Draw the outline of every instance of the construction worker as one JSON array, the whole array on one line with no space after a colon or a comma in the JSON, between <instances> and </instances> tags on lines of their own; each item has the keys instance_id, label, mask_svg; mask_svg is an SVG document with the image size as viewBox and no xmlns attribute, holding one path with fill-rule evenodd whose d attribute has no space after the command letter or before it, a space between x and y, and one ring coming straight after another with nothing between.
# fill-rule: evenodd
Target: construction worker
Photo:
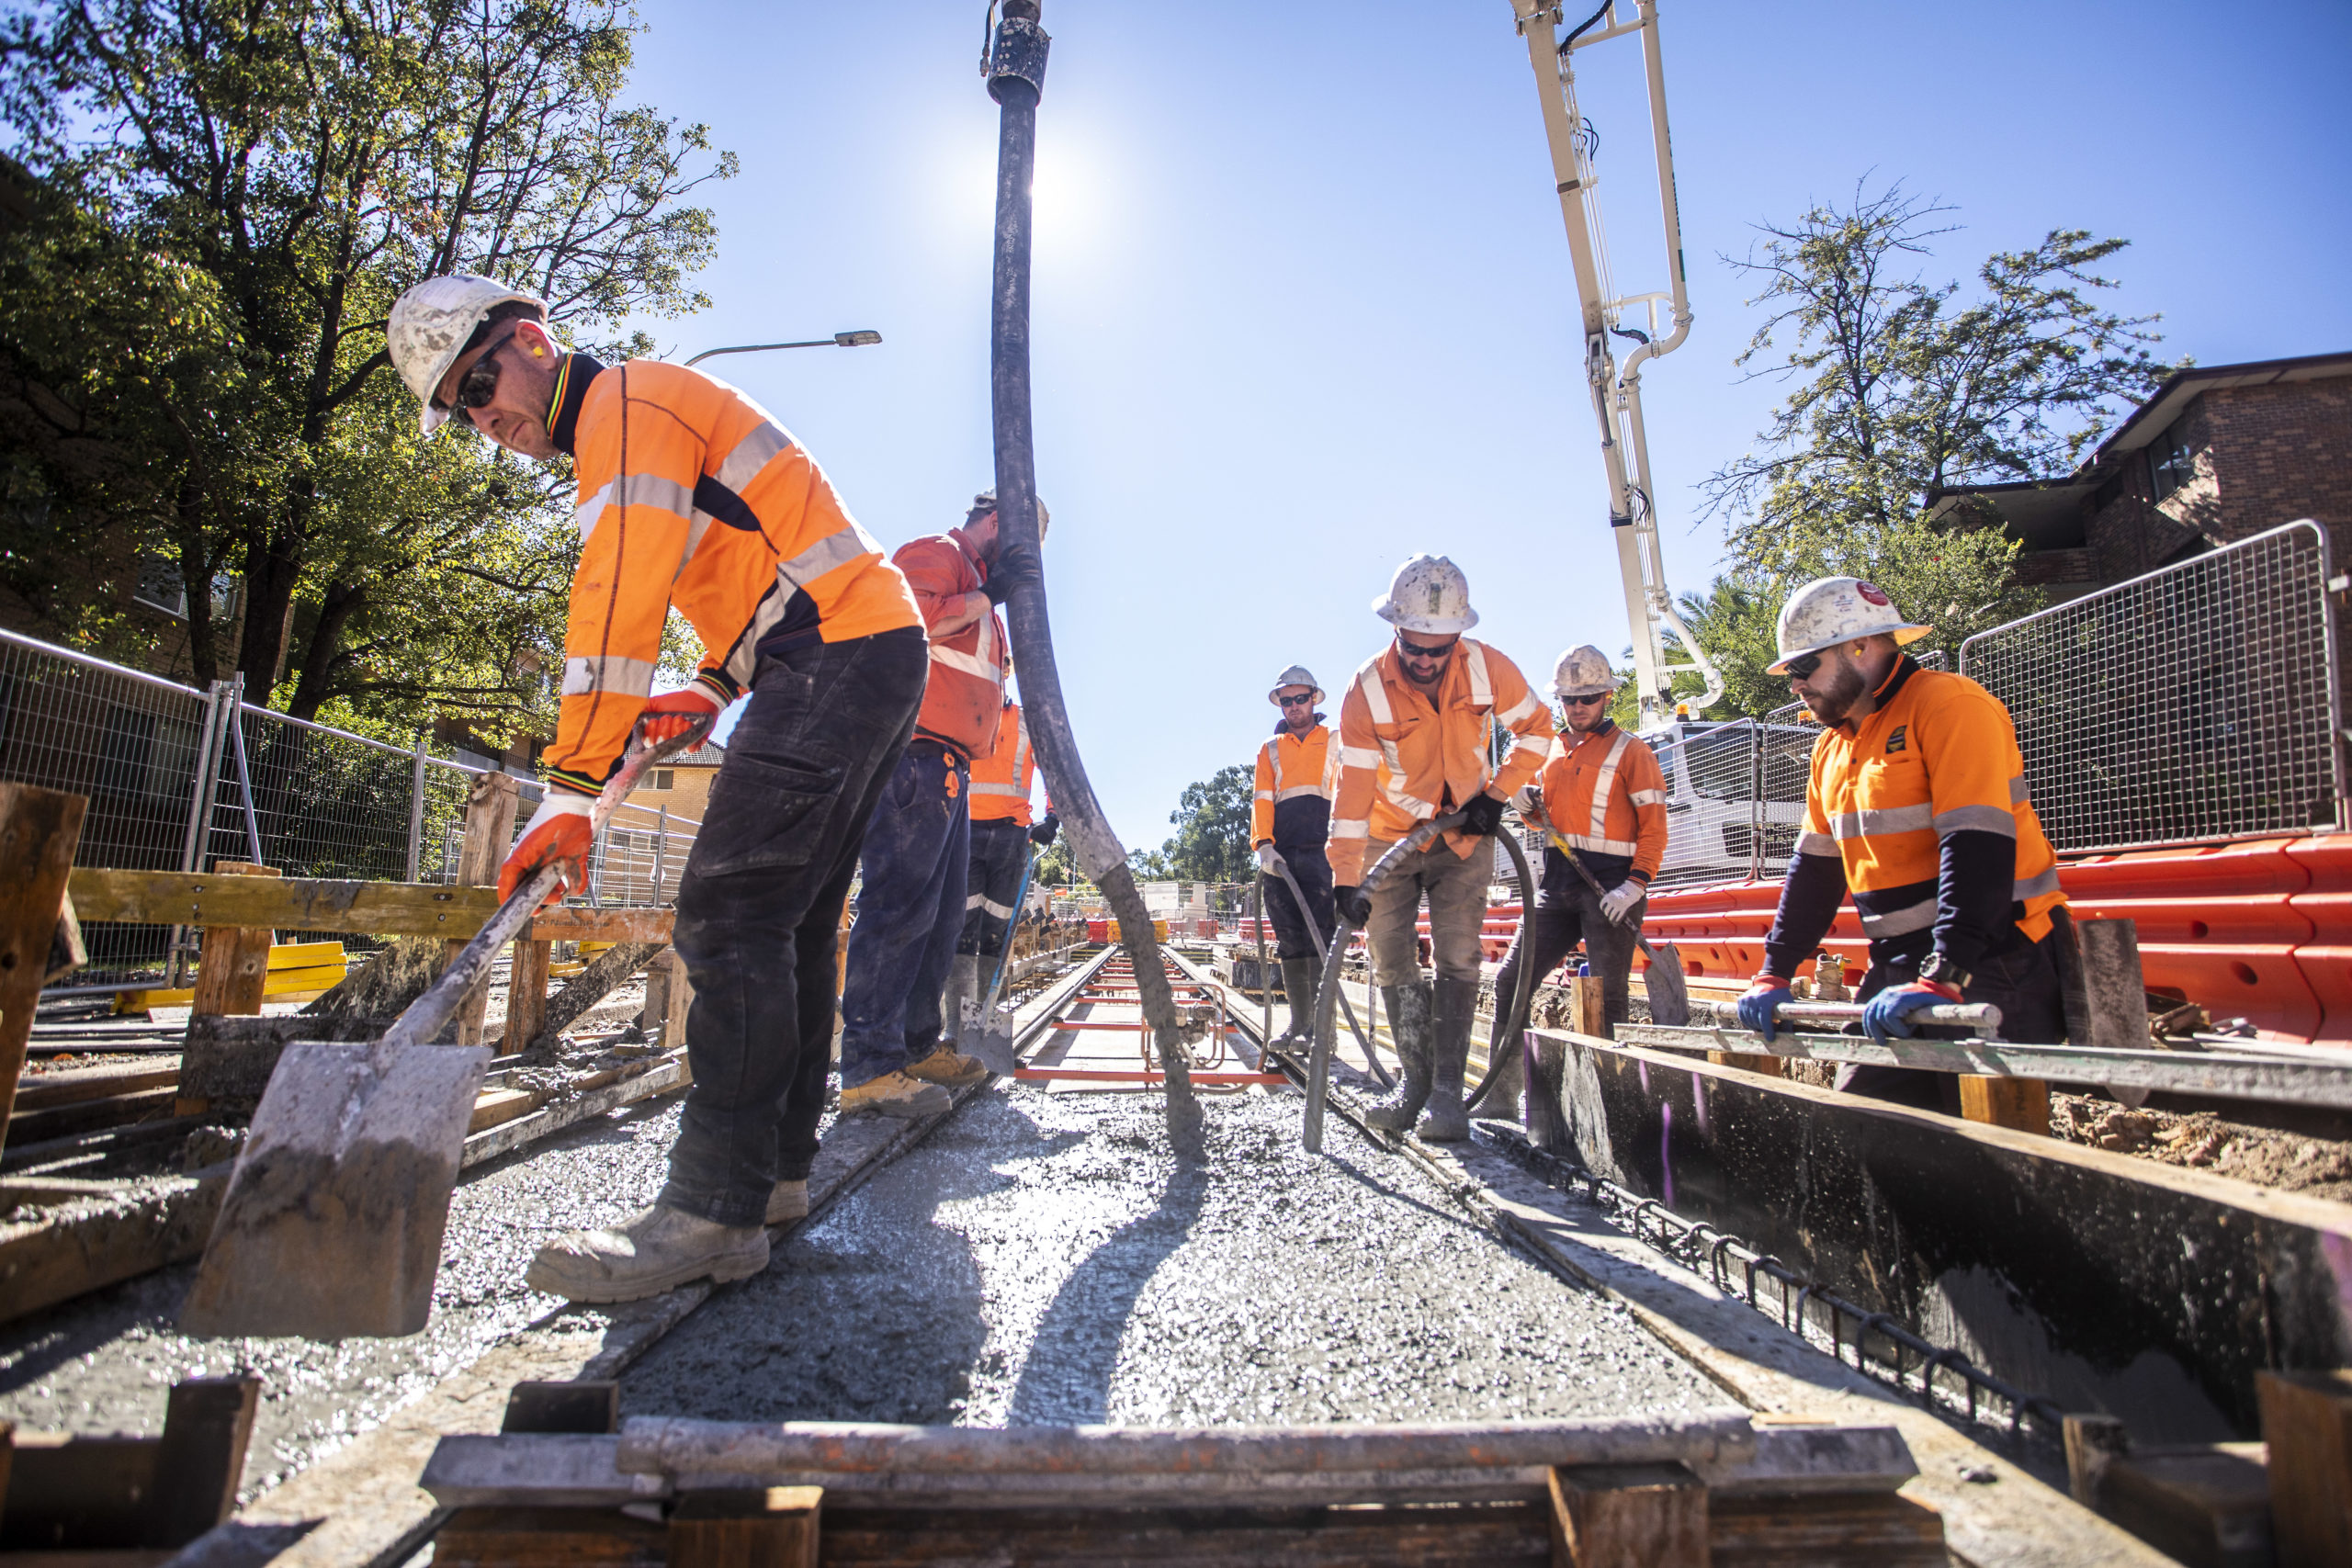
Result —
<instances>
[{"instance_id":1,"label":"construction worker","mask_svg":"<svg viewBox=\"0 0 2352 1568\"><path fill-rule=\"evenodd\" d=\"M945 1031L952 1034L958 1025L962 999L981 1000L1018 916L1012 903L1022 896L1023 873L1032 850L1054 843L1059 824L1049 804L1042 820L1031 826L1035 760L1020 705L1006 697L991 752L972 763L969 796L970 836L964 919L943 1012Z\"/></svg>"},{"instance_id":2,"label":"construction worker","mask_svg":"<svg viewBox=\"0 0 2352 1568\"><path fill-rule=\"evenodd\" d=\"M1280 714L1273 736L1260 749L1256 764L1251 834L1254 854L1266 879L1265 911L1275 929L1291 1024L1280 1040L1304 1043L1313 1038L1312 1004L1321 978L1322 948L1333 931L1332 872L1326 850L1340 771L1340 753L1317 706L1326 695L1306 667L1295 665L1282 671L1268 696ZM1307 902L1303 912L1280 872L1285 867Z\"/></svg>"},{"instance_id":3,"label":"construction worker","mask_svg":"<svg viewBox=\"0 0 2352 1568\"><path fill-rule=\"evenodd\" d=\"M999 733L1010 666L1005 626L996 608L1019 586L1038 582L1042 571L1035 551L1013 552L1001 541L994 493L978 494L961 528L909 542L893 558L909 581L929 633L931 674L913 733L867 833L857 918L851 932L842 1003L841 1112L916 1117L944 1111L952 1104L947 1089L984 1079L988 1069L941 1034L943 994L965 918L970 839L969 790L972 761L991 755Z\"/></svg>"},{"instance_id":4,"label":"construction worker","mask_svg":"<svg viewBox=\"0 0 2352 1568\"><path fill-rule=\"evenodd\" d=\"M1561 727L1535 784L1521 795L1522 814L1549 824L1537 904L1528 914L1495 981L1496 1021L1488 1056L1497 1057L1522 962L1533 963L1538 984L1582 941L1593 973L1601 983L1606 1020L1611 1027L1629 1019L1629 976L1648 889L1662 863L1668 840L1667 793L1662 771L1649 746L1614 724L1607 706L1620 681L1602 651L1588 644L1568 651L1558 660L1551 690L1561 705ZM1551 840L1552 833L1568 846L1583 872Z\"/></svg>"},{"instance_id":5,"label":"construction worker","mask_svg":"<svg viewBox=\"0 0 2352 1568\"><path fill-rule=\"evenodd\" d=\"M806 449L751 399L699 370L643 359L609 368L555 343L541 301L481 277L453 274L419 282L396 302L388 323L389 352L432 433L452 416L515 454L576 462L581 555L570 595L558 737L544 757L546 797L500 871L501 898L543 865L560 865L568 889L582 886L592 807L639 724L650 739L673 738L749 692L683 875L673 940L695 992L685 1041L694 1080L657 1203L613 1229L571 1232L539 1250L526 1278L532 1288L587 1302L636 1300L702 1277L723 1281L759 1272L768 1262L767 1224L804 1214L830 1057L835 931L870 816L911 731L928 665L920 614L904 578L846 512ZM707 650L692 685L648 700L672 607L686 616Z\"/></svg>"},{"instance_id":6,"label":"construction worker","mask_svg":"<svg viewBox=\"0 0 2352 1568\"><path fill-rule=\"evenodd\" d=\"M1737 1003L1742 1024L1770 1038L1799 964L1812 956L1849 893L1870 942L1871 964L1860 988L1864 1029L1879 1043L1914 1035L1919 1009L1961 1000L1998 1005L2007 1039L2055 1043L2064 1032L2051 912L2064 902L2053 853L2030 802L2015 728L2004 705L1967 677L1924 669L1901 649L1933 628L1906 620L1879 588L1852 577L1830 577L1800 588L1779 616L1779 660L1771 667L1826 728L1813 750L1804 828L1792 855L1765 950L1766 967ZM1949 1074L1848 1064L1837 1075L1839 1089L1958 1112L1957 1085Z\"/></svg>"},{"instance_id":7,"label":"construction worker","mask_svg":"<svg viewBox=\"0 0 2352 1568\"><path fill-rule=\"evenodd\" d=\"M1492 841L1507 798L1534 775L1544 757L1549 716L1516 666L1500 653L1460 635L1477 623L1463 572L1448 558L1417 556L1404 564L1374 610L1396 627L1394 642L1358 670L1341 705L1341 767L1329 848L1337 910L1363 928L1404 1070L1403 1082L1366 1118L1382 1128L1402 1132L1428 1107L1419 1132L1425 1138L1457 1142L1469 1134L1461 1089L1481 977L1481 936L1494 861ZM1367 897L1359 886L1369 867L1417 825L1460 809L1467 822L1408 857ZM1417 913L1425 893L1429 903L1435 994L1422 987L1416 955ZM1520 739L1497 769L1490 764L1489 739L1498 720Z\"/></svg>"}]
</instances>

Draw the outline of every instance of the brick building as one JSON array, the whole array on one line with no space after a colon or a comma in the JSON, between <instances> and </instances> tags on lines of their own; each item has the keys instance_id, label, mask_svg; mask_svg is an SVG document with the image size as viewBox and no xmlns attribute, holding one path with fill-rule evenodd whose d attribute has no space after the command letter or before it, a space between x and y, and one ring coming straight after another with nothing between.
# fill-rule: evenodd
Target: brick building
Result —
<instances>
[{"instance_id":1,"label":"brick building","mask_svg":"<svg viewBox=\"0 0 2352 1568\"><path fill-rule=\"evenodd\" d=\"M1959 524L1999 525L2023 544L2017 575L2061 602L2141 575L2296 519L2312 518L2328 526L2336 566L2342 567L2352 531L2352 353L2184 369L2173 376L2121 424L2074 474L2063 478L1936 491L1926 497L1931 516Z\"/></svg>"}]
</instances>

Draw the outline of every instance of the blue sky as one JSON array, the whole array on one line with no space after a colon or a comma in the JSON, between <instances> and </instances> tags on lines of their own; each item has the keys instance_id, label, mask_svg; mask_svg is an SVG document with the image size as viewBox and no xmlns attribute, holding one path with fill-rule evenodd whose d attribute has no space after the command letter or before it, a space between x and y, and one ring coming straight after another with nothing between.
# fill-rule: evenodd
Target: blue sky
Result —
<instances>
[{"instance_id":1,"label":"blue sky","mask_svg":"<svg viewBox=\"0 0 2352 1568\"><path fill-rule=\"evenodd\" d=\"M1578 383L1572 279L1530 69L1506 0L1352 6L1046 0L1054 49L1042 112L1034 325L1040 488L1057 519L1046 557L1057 648L1089 773L1125 844L1158 845L1182 787L1253 752L1274 718L1264 694L1277 670L1305 661L1333 693L1386 634L1366 607L1408 554L1447 553L1468 571L1484 637L1538 678L1566 646L1627 644L1593 425ZM1719 530L1694 526L1696 479L1747 447L1776 392L1733 368L1757 318L1720 254L1746 253L1754 224L1893 178L1959 209L1929 270L1945 277L2064 225L2134 242L2110 266L2118 309L2164 314L2165 352L2212 364L2352 348L2352 130L2342 111L2352 8L2336 0L2227 9L2176 4L1762 5L1668 0L1662 28L1695 322L1688 344L1644 378L1668 574L1677 589L1702 587L1719 565ZM676 117L707 121L743 170L710 193L721 238L700 316L645 323L669 353L873 327L885 344L714 361L799 434L870 531L889 546L951 525L990 475L986 314L996 113L977 73L980 5L656 4L645 4L634 93ZM1581 53L1578 84L1597 124L1615 274L1627 293L1663 280L1635 41Z\"/></svg>"}]
</instances>

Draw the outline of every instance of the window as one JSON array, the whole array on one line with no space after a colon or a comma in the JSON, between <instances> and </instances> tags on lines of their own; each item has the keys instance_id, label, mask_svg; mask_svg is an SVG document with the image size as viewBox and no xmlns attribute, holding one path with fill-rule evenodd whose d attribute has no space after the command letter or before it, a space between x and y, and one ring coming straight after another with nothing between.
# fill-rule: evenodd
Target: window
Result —
<instances>
[{"instance_id":1,"label":"window","mask_svg":"<svg viewBox=\"0 0 2352 1568\"><path fill-rule=\"evenodd\" d=\"M649 781L646 786L650 791L669 791L673 787L674 773L673 769L662 768L650 771Z\"/></svg>"},{"instance_id":2,"label":"window","mask_svg":"<svg viewBox=\"0 0 2352 1568\"><path fill-rule=\"evenodd\" d=\"M2177 421L2148 447L2152 501L2163 501L2195 478L2195 453L2185 432L2186 417Z\"/></svg>"},{"instance_id":3,"label":"window","mask_svg":"<svg viewBox=\"0 0 2352 1568\"><path fill-rule=\"evenodd\" d=\"M143 553L138 558L133 601L176 619L186 619L187 599L182 573L178 562L161 555ZM235 578L226 573L216 576L211 583L210 614L215 620L226 620L235 614Z\"/></svg>"}]
</instances>

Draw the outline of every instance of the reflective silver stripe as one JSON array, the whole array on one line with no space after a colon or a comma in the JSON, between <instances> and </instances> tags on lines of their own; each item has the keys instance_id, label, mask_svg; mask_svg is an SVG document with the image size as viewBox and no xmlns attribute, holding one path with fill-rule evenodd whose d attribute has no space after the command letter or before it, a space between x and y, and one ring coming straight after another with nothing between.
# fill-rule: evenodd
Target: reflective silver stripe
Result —
<instances>
[{"instance_id":1,"label":"reflective silver stripe","mask_svg":"<svg viewBox=\"0 0 2352 1568\"><path fill-rule=\"evenodd\" d=\"M2012 807L2026 804L2030 796L2026 778L2020 775L2010 780L2008 784Z\"/></svg>"},{"instance_id":2,"label":"reflective silver stripe","mask_svg":"<svg viewBox=\"0 0 2352 1568\"><path fill-rule=\"evenodd\" d=\"M1620 728L1616 732L1594 781L1590 797L1588 838L1597 841L1605 840L1607 806L1615 777L1623 756L1632 742L1631 734Z\"/></svg>"},{"instance_id":3,"label":"reflective silver stripe","mask_svg":"<svg viewBox=\"0 0 2352 1568\"><path fill-rule=\"evenodd\" d=\"M1835 840L1827 835L1817 833L1808 829L1801 833L1795 844L1794 853L1836 858L1838 854Z\"/></svg>"},{"instance_id":4,"label":"reflective silver stripe","mask_svg":"<svg viewBox=\"0 0 2352 1568\"><path fill-rule=\"evenodd\" d=\"M971 795L996 795L1025 798L1028 792L1015 784L989 782L974 782L968 786Z\"/></svg>"},{"instance_id":5,"label":"reflective silver stripe","mask_svg":"<svg viewBox=\"0 0 2352 1568\"><path fill-rule=\"evenodd\" d=\"M1283 786L1280 736L1266 743L1265 750L1274 787L1270 791L1258 791L1257 798L1278 802L1307 796L1330 798L1334 791L1329 784L1320 783ZM1329 744L1326 741L1326 778L1332 773L1329 763ZM1376 761L1376 755L1366 753L1367 757Z\"/></svg>"},{"instance_id":6,"label":"reflective silver stripe","mask_svg":"<svg viewBox=\"0 0 2352 1568\"><path fill-rule=\"evenodd\" d=\"M1470 685L1473 706L1482 710L1491 710L1494 704L1490 673L1485 658L1486 650L1484 645L1464 637L1460 644L1466 650L1465 668Z\"/></svg>"},{"instance_id":7,"label":"reflective silver stripe","mask_svg":"<svg viewBox=\"0 0 2352 1568\"><path fill-rule=\"evenodd\" d=\"M1000 919L1008 919L1013 911L1010 906L990 900L978 893L967 896L966 907L967 912L977 908L985 910L992 916Z\"/></svg>"},{"instance_id":8,"label":"reflective silver stripe","mask_svg":"<svg viewBox=\"0 0 2352 1568\"><path fill-rule=\"evenodd\" d=\"M656 667L655 661L616 656L574 656L566 658L561 693L564 696L606 692L642 697L648 694Z\"/></svg>"},{"instance_id":9,"label":"reflective silver stripe","mask_svg":"<svg viewBox=\"0 0 2352 1568\"><path fill-rule=\"evenodd\" d=\"M2011 838L2017 835L2016 818L2013 810L2003 807L1981 806L1966 806L1934 815L1933 826L1939 837L1947 837L1955 832L1964 830L1986 831Z\"/></svg>"},{"instance_id":10,"label":"reflective silver stripe","mask_svg":"<svg viewBox=\"0 0 2352 1568\"><path fill-rule=\"evenodd\" d=\"M2061 888L2058 869L2054 863L2034 877L2018 879L2014 883L2013 895L2015 900L2021 902L2039 897L2059 892Z\"/></svg>"},{"instance_id":11,"label":"reflective silver stripe","mask_svg":"<svg viewBox=\"0 0 2352 1568\"><path fill-rule=\"evenodd\" d=\"M1521 702L1498 716L1507 728L1513 728L1523 719L1540 711L1542 705L1531 691Z\"/></svg>"},{"instance_id":12,"label":"reflective silver stripe","mask_svg":"<svg viewBox=\"0 0 2352 1568\"><path fill-rule=\"evenodd\" d=\"M1383 760L1381 751L1375 750L1344 746L1338 749L1341 762L1348 767L1373 768L1379 766Z\"/></svg>"},{"instance_id":13,"label":"reflective silver stripe","mask_svg":"<svg viewBox=\"0 0 2352 1568\"><path fill-rule=\"evenodd\" d=\"M1325 793L1319 784L1293 785L1274 793L1272 797L1277 803L1303 797L1326 798ZM1266 797L1261 791L1261 798Z\"/></svg>"},{"instance_id":14,"label":"reflective silver stripe","mask_svg":"<svg viewBox=\"0 0 2352 1568\"><path fill-rule=\"evenodd\" d=\"M1660 805L1666 801L1667 797L1664 791L1656 789L1645 789L1629 792L1629 801L1636 807Z\"/></svg>"},{"instance_id":15,"label":"reflective silver stripe","mask_svg":"<svg viewBox=\"0 0 2352 1568\"><path fill-rule=\"evenodd\" d=\"M740 497L772 459L792 448L791 439L774 423L765 422L741 437L720 466L715 478Z\"/></svg>"},{"instance_id":16,"label":"reflective silver stripe","mask_svg":"<svg viewBox=\"0 0 2352 1568\"><path fill-rule=\"evenodd\" d=\"M1371 717L1375 725L1394 724L1394 714L1386 697L1385 683L1378 673L1378 660L1377 657L1362 667L1357 679L1358 689L1364 698Z\"/></svg>"},{"instance_id":17,"label":"reflective silver stripe","mask_svg":"<svg viewBox=\"0 0 2352 1568\"><path fill-rule=\"evenodd\" d=\"M1911 831L1928 830L1936 825L1931 803L1916 806L1856 812L1840 813L1832 819L1832 834L1839 840Z\"/></svg>"},{"instance_id":18,"label":"reflective silver stripe","mask_svg":"<svg viewBox=\"0 0 2352 1568\"><path fill-rule=\"evenodd\" d=\"M1336 819L1330 824L1329 836L1336 839L1368 839L1368 819Z\"/></svg>"},{"instance_id":19,"label":"reflective silver stripe","mask_svg":"<svg viewBox=\"0 0 2352 1568\"><path fill-rule=\"evenodd\" d=\"M579 504L575 513L575 529L583 542L588 538L595 524L609 502L614 486L609 480L605 485Z\"/></svg>"},{"instance_id":20,"label":"reflective silver stripe","mask_svg":"<svg viewBox=\"0 0 2352 1568\"><path fill-rule=\"evenodd\" d=\"M1562 837L1574 848L1593 852L1630 857L1638 853L1638 843L1631 840L1617 840L1600 837L1570 834Z\"/></svg>"},{"instance_id":21,"label":"reflective silver stripe","mask_svg":"<svg viewBox=\"0 0 2352 1568\"><path fill-rule=\"evenodd\" d=\"M1264 744L1263 754L1267 761L1273 790L1281 787L1282 772L1279 744L1280 738L1276 737ZM1261 790L1257 793L1260 799L1272 799L1272 790Z\"/></svg>"},{"instance_id":22,"label":"reflective silver stripe","mask_svg":"<svg viewBox=\"0 0 2352 1568\"><path fill-rule=\"evenodd\" d=\"M1261 789L1255 792L1254 798L1259 801L1272 802L1275 797L1272 791Z\"/></svg>"},{"instance_id":23,"label":"reflective silver stripe","mask_svg":"<svg viewBox=\"0 0 2352 1568\"><path fill-rule=\"evenodd\" d=\"M815 542L791 559L778 563L778 576L795 590L866 555L880 555L880 547L857 524L853 522Z\"/></svg>"},{"instance_id":24,"label":"reflective silver stripe","mask_svg":"<svg viewBox=\"0 0 2352 1568\"><path fill-rule=\"evenodd\" d=\"M1937 917L1938 904L1936 899L1930 898L1913 905L1883 914L1862 913L1861 921L1867 934L1872 937L1886 937L1905 934L1932 927Z\"/></svg>"}]
</instances>

